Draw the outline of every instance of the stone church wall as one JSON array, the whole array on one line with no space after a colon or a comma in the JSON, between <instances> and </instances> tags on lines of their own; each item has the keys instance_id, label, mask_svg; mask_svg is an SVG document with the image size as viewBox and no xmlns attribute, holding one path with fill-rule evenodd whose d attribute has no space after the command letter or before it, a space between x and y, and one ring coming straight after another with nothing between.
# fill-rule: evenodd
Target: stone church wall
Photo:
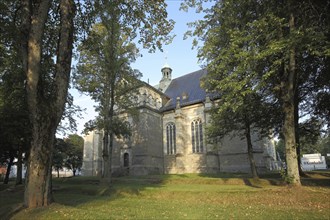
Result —
<instances>
[{"instance_id":1,"label":"stone church wall","mask_svg":"<svg viewBox=\"0 0 330 220\"><path fill-rule=\"evenodd\" d=\"M250 164L247 153L247 144L245 139L242 139L238 136L233 137L227 136L221 143L219 148L220 168L221 172L243 172L247 173L251 172ZM267 166L267 159L272 157L268 155L268 153L266 148L270 142L267 138L260 139L255 131L252 135L253 154L257 169L259 173L265 172L265 171L270 169Z\"/></svg>"},{"instance_id":2,"label":"stone church wall","mask_svg":"<svg viewBox=\"0 0 330 220\"><path fill-rule=\"evenodd\" d=\"M163 174L163 160L162 143L161 120L161 114L149 108L141 108L137 120L129 119L132 130L132 136L127 140L120 138L116 138L114 146L113 163L113 172L117 175L138 175L159 174ZM128 166L124 167L124 154L128 153L129 159Z\"/></svg>"},{"instance_id":3,"label":"stone church wall","mask_svg":"<svg viewBox=\"0 0 330 220\"><path fill-rule=\"evenodd\" d=\"M217 147L207 143L206 138L205 129L209 121L209 114L203 103L194 105L186 107L180 108L164 113L163 120L164 165L165 169L165 173L207 173L230 172L242 172L247 173L251 172L250 165L248 158L246 141L237 136L232 138L226 137ZM270 169L268 167L270 157L265 146L269 145L269 139L264 139L260 140L256 132L252 136L254 151L254 157L258 171L263 172ZM191 128L191 122L196 119L201 119L203 123L204 145L204 153L192 153ZM176 127L176 155L168 155L166 147L166 125L169 123L175 123Z\"/></svg>"},{"instance_id":4,"label":"stone church wall","mask_svg":"<svg viewBox=\"0 0 330 220\"><path fill-rule=\"evenodd\" d=\"M208 96L203 103L192 104L185 106L181 106L178 98L175 109L162 112L160 110L167 102L170 98L147 85L140 88L137 101L139 105L139 113L137 117L133 117L123 113L120 117L131 125L132 133L132 137L115 137L113 146L112 165L112 171L115 176L129 175L168 174L191 173L246 172L250 172L250 166L247 154L247 148L245 140L241 140L240 137L226 138L215 145L207 143L206 128L210 121L210 116L209 111L212 105ZM85 137L84 155L84 159L82 171L83 175L102 175L102 133L96 131ZM259 140L255 133L253 137L254 155L258 171L270 170L273 162L276 157L273 145L267 139ZM197 153L192 150L192 122L197 119L202 123L203 143L203 151ZM169 123L175 123L176 152L172 154L167 152L167 132L166 128Z\"/></svg>"},{"instance_id":5,"label":"stone church wall","mask_svg":"<svg viewBox=\"0 0 330 220\"><path fill-rule=\"evenodd\" d=\"M192 153L191 128L191 124L193 120L200 119L203 124L203 134L205 134L205 115L204 106L203 103L176 109L175 110L164 113L163 120L163 131L164 153L164 159L165 173L215 173L219 171L219 166L218 157L214 150L207 145L205 139L203 143L204 149L203 153ZM169 123L174 123L176 126L176 155L168 155L166 151L166 125Z\"/></svg>"},{"instance_id":6,"label":"stone church wall","mask_svg":"<svg viewBox=\"0 0 330 220\"><path fill-rule=\"evenodd\" d=\"M82 175L87 176L101 176L102 174L102 133L98 131L93 131L84 137L84 147L83 158Z\"/></svg>"}]
</instances>

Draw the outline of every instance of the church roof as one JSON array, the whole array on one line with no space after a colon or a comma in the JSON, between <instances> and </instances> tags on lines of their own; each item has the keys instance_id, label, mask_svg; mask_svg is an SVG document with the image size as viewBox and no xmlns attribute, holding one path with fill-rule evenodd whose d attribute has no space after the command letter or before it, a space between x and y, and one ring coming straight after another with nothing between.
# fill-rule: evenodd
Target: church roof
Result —
<instances>
[{"instance_id":1,"label":"church roof","mask_svg":"<svg viewBox=\"0 0 330 220\"><path fill-rule=\"evenodd\" d=\"M170 84L164 93L171 99L161 108L161 111L167 111L176 108L177 97L180 97L180 107L185 106L205 101L206 95L205 90L200 87L200 82L201 78L205 76L208 72L204 69L197 71L182 76L172 80Z\"/></svg>"}]
</instances>

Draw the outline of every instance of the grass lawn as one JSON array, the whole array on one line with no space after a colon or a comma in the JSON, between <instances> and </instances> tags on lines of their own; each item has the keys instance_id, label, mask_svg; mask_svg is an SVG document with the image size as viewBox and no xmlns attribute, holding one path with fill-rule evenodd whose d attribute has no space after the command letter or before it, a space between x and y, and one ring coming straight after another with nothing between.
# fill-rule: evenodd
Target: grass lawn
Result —
<instances>
[{"instance_id":1,"label":"grass lawn","mask_svg":"<svg viewBox=\"0 0 330 220\"><path fill-rule=\"evenodd\" d=\"M54 197L56 202L46 208L28 209L22 209L11 216L12 219L146 219L282 219L330 219L330 171L309 173L307 177L302 179L304 187L292 188L283 185L278 177L266 176L257 181L250 179L245 175L231 174L224 174L213 176L202 176L197 174L130 177L115 178L111 188L102 185L96 177L55 178L53 182ZM0 219L5 219L10 217L9 212L18 208L23 199L23 186L6 188L0 186Z\"/></svg>"}]
</instances>

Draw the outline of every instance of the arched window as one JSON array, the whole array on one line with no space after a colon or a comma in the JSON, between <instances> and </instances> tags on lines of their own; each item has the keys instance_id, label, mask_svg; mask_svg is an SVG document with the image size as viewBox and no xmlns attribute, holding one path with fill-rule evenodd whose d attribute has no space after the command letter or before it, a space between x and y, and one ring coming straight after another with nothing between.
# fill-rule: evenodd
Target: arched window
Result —
<instances>
[{"instance_id":1,"label":"arched window","mask_svg":"<svg viewBox=\"0 0 330 220\"><path fill-rule=\"evenodd\" d=\"M129 167L129 154L128 153L124 153L123 156L124 167Z\"/></svg>"},{"instance_id":2,"label":"arched window","mask_svg":"<svg viewBox=\"0 0 330 220\"><path fill-rule=\"evenodd\" d=\"M203 132L202 123L200 119L196 119L198 120L194 120L191 124L192 143L192 152L195 153L199 153L203 152Z\"/></svg>"},{"instance_id":3,"label":"arched window","mask_svg":"<svg viewBox=\"0 0 330 220\"><path fill-rule=\"evenodd\" d=\"M176 131L175 124L173 123L168 123L166 127L166 140L167 154L169 155L176 154Z\"/></svg>"}]
</instances>

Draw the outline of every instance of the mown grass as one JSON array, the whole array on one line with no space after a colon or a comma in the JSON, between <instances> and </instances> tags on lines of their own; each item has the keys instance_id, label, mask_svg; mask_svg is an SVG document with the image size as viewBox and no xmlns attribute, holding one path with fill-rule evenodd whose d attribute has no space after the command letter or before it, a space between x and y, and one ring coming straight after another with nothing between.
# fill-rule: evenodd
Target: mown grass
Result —
<instances>
[{"instance_id":1,"label":"mown grass","mask_svg":"<svg viewBox=\"0 0 330 220\"><path fill-rule=\"evenodd\" d=\"M292 188L284 185L277 175L266 176L258 180L254 180L243 174L225 174L210 176L206 176L194 174L184 175L172 175L129 177L115 178L110 188L102 184L97 178L89 177L82 177L54 179L53 184L55 203L45 208L31 209L23 209L13 215L11 219L330 219L330 172L324 173L310 173L308 177L302 180L305 186L296 188ZM22 201L23 189L15 188L11 190L6 189L1 191L0 210L1 218L9 218L8 211L3 210L3 204L12 210ZM12 198L7 200L2 198Z\"/></svg>"}]
</instances>

